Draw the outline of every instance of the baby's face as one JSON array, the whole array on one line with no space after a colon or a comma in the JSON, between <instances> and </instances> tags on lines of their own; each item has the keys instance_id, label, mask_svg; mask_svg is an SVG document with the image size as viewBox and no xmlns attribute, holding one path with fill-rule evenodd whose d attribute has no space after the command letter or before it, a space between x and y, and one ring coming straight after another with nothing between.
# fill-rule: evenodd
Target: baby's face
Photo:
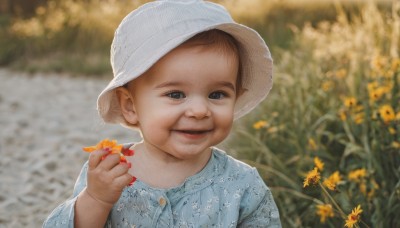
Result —
<instances>
[{"instance_id":1,"label":"baby's face","mask_svg":"<svg viewBox=\"0 0 400 228\"><path fill-rule=\"evenodd\" d=\"M161 152L165 152L179 159L190 159L198 156L209 148L221 142L229 133L232 125L236 95L236 85L238 70L238 61L237 57L226 53L222 53L204 45L185 45L177 48L169 53L159 61L146 73L132 82L128 88L132 95L135 115L137 120L137 124L141 131L147 148Z\"/></svg>"}]
</instances>

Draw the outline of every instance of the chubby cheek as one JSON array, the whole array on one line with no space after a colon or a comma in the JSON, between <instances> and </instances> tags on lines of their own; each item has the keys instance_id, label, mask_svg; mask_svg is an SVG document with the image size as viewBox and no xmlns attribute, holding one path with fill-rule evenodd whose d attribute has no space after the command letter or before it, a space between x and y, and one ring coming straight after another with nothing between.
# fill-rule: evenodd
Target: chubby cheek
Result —
<instances>
[{"instance_id":1,"label":"chubby cheek","mask_svg":"<svg viewBox=\"0 0 400 228\"><path fill-rule=\"evenodd\" d=\"M143 137L154 142L161 143L167 137L170 132L169 131L174 122L173 118L170 118L174 115L167 110L162 111L160 110L148 110L148 112L143 112L142 115L139 115L139 126L142 132Z\"/></svg>"},{"instance_id":2,"label":"chubby cheek","mask_svg":"<svg viewBox=\"0 0 400 228\"><path fill-rule=\"evenodd\" d=\"M168 133L170 132L159 130L163 128L163 126L158 125L158 126L153 122L142 122L140 126L142 137L143 137L145 141L152 143L150 144L155 144L159 145L163 144L164 139L168 137Z\"/></svg>"},{"instance_id":3,"label":"chubby cheek","mask_svg":"<svg viewBox=\"0 0 400 228\"><path fill-rule=\"evenodd\" d=\"M233 113L227 113L229 114L219 116L216 120L217 131L216 140L217 142L215 143L218 143L224 140L229 134L233 124Z\"/></svg>"}]
</instances>

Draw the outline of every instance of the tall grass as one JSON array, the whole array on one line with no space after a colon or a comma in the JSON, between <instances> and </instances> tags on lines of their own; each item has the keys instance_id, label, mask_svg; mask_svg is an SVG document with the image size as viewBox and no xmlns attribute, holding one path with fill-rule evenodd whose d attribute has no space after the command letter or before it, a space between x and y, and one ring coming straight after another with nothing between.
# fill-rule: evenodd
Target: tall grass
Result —
<instances>
[{"instance_id":1,"label":"tall grass","mask_svg":"<svg viewBox=\"0 0 400 228\"><path fill-rule=\"evenodd\" d=\"M321 22L315 27L309 25L297 30L292 48L275 54L275 85L267 100L251 115L240 121L228 145L233 154L259 168L261 174L272 189L279 207L284 227L342 227L353 218L362 227L399 227L400 195L400 71L399 49L400 41L399 26L400 5L399 1L394 1L390 13L379 11L376 5L371 3L361 8L360 13L349 18L339 3L336 7L338 15L334 22ZM358 204L363 211L359 217L350 213ZM322 209L332 208L332 214ZM310 172L316 166L314 174Z\"/></svg>"},{"instance_id":2,"label":"tall grass","mask_svg":"<svg viewBox=\"0 0 400 228\"><path fill-rule=\"evenodd\" d=\"M61 1L53 0L48 0L46 5L37 8L34 16L27 18L10 18L0 14L0 66L10 66L16 69L33 72L38 71L54 71L59 72L63 71L78 74L100 75L112 73L109 61L109 51L115 29L123 17L129 12L148 0L65 0ZM258 30L272 49L288 47L293 37L292 26L302 27L306 22L311 21L314 26L319 21L326 20L333 21L337 15L332 1L297 0L275 1L253 0L214 0L227 7L235 19ZM363 5L363 1L355 1L341 0L348 15L358 11L359 5ZM383 9L385 4L381 3Z\"/></svg>"},{"instance_id":3,"label":"tall grass","mask_svg":"<svg viewBox=\"0 0 400 228\"><path fill-rule=\"evenodd\" d=\"M0 29L0 49L2 54L0 54L0 65L6 65L27 71L64 71L76 74L101 74L110 73L109 52L114 31L124 16L147 0L140 0L135 1L123 0L91 0L87 1L71 0L60 1L54 0L49 0L45 6L38 7L34 16L30 18L9 18L3 17Z\"/></svg>"}]
</instances>

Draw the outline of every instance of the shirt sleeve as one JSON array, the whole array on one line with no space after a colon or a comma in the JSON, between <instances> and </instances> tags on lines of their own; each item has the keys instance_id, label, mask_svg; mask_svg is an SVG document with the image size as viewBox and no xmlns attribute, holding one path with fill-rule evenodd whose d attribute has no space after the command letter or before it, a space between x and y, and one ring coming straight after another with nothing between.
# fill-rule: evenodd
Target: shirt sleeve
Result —
<instances>
[{"instance_id":1,"label":"shirt sleeve","mask_svg":"<svg viewBox=\"0 0 400 228\"><path fill-rule=\"evenodd\" d=\"M77 197L82 190L86 187L87 172L88 166L88 162L86 162L83 167L75 184L75 185L72 197L54 209L44 222L42 227L45 228L59 227L72 228L74 227L74 210L75 204Z\"/></svg>"},{"instance_id":2,"label":"shirt sleeve","mask_svg":"<svg viewBox=\"0 0 400 228\"><path fill-rule=\"evenodd\" d=\"M281 228L281 224L279 216L279 212L274 200L271 192L262 179L255 168L253 171L253 183L249 187L242 201L241 205L243 209L241 215L239 219L239 223L238 227L260 227L277 228Z\"/></svg>"}]
</instances>

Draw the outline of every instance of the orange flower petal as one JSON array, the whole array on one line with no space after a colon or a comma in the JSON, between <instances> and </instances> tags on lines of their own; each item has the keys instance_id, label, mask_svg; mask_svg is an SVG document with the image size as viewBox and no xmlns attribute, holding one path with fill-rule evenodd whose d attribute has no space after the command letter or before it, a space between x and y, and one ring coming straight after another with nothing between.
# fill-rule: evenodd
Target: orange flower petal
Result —
<instances>
[{"instance_id":1,"label":"orange flower petal","mask_svg":"<svg viewBox=\"0 0 400 228\"><path fill-rule=\"evenodd\" d=\"M102 149L108 152L109 153L105 155L100 159L103 160L109 155L112 154L119 154L120 156L120 163L124 163L128 164L129 168L131 168L131 163L127 161L126 157L124 156L132 156L134 155L134 151L128 148L124 148L122 144L118 145L116 140L113 140L105 139L94 145L96 146L83 147L83 151L87 152L91 152ZM129 186L134 185L132 184L136 181L136 177L133 177L131 182L127 185Z\"/></svg>"},{"instance_id":2,"label":"orange flower petal","mask_svg":"<svg viewBox=\"0 0 400 228\"><path fill-rule=\"evenodd\" d=\"M89 147L83 147L83 151L91 153L90 152L96 151L95 150L97 149L96 146L91 146Z\"/></svg>"}]
</instances>

